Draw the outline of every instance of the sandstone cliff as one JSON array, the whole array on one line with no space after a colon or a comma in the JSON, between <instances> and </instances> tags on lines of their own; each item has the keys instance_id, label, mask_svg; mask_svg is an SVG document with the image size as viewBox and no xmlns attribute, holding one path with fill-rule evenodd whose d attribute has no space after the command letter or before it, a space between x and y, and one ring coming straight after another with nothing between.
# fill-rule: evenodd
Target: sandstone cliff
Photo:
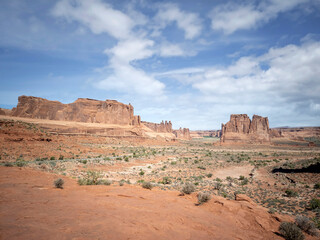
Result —
<instances>
[{"instance_id":1,"label":"sandstone cliff","mask_svg":"<svg viewBox=\"0 0 320 240\"><path fill-rule=\"evenodd\" d=\"M10 109L6 109L0 108L0 115L4 115L9 116L11 115L11 110Z\"/></svg>"},{"instance_id":2,"label":"sandstone cliff","mask_svg":"<svg viewBox=\"0 0 320 240\"><path fill-rule=\"evenodd\" d=\"M252 122L246 114L232 114L230 117L230 121L225 124L222 124L221 135L221 141L220 139L221 144L237 144L256 143L261 144L270 143L270 135L269 122L267 117L262 117L257 115L253 115Z\"/></svg>"},{"instance_id":3,"label":"sandstone cliff","mask_svg":"<svg viewBox=\"0 0 320 240\"><path fill-rule=\"evenodd\" d=\"M221 130L193 130L195 131L190 131L190 134L191 138L195 138L212 137L216 137L220 138L221 136Z\"/></svg>"},{"instance_id":4,"label":"sandstone cliff","mask_svg":"<svg viewBox=\"0 0 320 240\"><path fill-rule=\"evenodd\" d=\"M74 102L69 104L64 104L57 101L51 101L38 97L20 96L18 99L18 103L17 107L12 109L12 116L19 117L25 117L29 118L53 120L82 122L91 123L120 124L118 125L132 125L136 126L140 125L140 116L134 116L134 109L130 104L128 105L112 100L101 101L97 100L80 98Z\"/></svg>"},{"instance_id":5,"label":"sandstone cliff","mask_svg":"<svg viewBox=\"0 0 320 240\"><path fill-rule=\"evenodd\" d=\"M172 125L171 121L167 122L167 121L164 122L163 120L162 122L158 124L159 123L155 123L143 121L141 122L147 127L156 132L161 133L172 133L173 129L172 131Z\"/></svg>"},{"instance_id":6,"label":"sandstone cliff","mask_svg":"<svg viewBox=\"0 0 320 240\"><path fill-rule=\"evenodd\" d=\"M189 140L191 139L190 132L188 128L181 128L178 130L173 130L173 132L175 135L177 139Z\"/></svg>"}]
</instances>

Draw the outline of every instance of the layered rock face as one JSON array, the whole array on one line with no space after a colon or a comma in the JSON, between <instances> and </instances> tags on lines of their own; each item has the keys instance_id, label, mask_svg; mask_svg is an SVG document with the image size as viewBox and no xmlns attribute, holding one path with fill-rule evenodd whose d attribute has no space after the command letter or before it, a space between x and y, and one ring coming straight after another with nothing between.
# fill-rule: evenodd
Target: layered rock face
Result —
<instances>
[{"instance_id":1,"label":"layered rock face","mask_svg":"<svg viewBox=\"0 0 320 240\"><path fill-rule=\"evenodd\" d=\"M0 115L4 115L9 116L11 115L11 110L10 109L6 109L0 108Z\"/></svg>"},{"instance_id":2,"label":"layered rock face","mask_svg":"<svg viewBox=\"0 0 320 240\"><path fill-rule=\"evenodd\" d=\"M191 139L190 132L188 128L181 128L178 130L173 130L174 135L175 133L176 138L185 140L189 140Z\"/></svg>"},{"instance_id":3,"label":"layered rock face","mask_svg":"<svg viewBox=\"0 0 320 240\"><path fill-rule=\"evenodd\" d=\"M172 124L171 121L167 122L167 121L164 122L163 120L162 122L158 124L159 123L155 123L143 121L141 122L147 127L156 132L161 133L171 133L173 132L172 128Z\"/></svg>"},{"instance_id":4,"label":"layered rock face","mask_svg":"<svg viewBox=\"0 0 320 240\"><path fill-rule=\"evenodd\" d=\"M270 135L269 122L267 117L262 117L257 115L253 115L252 122L246 114L232 114L230 117L230 121L225 124L222 124L221 134L221 138L220 142L223 144L237 144L256 143L261 144L270 143Z\"/></svg>"},{"instance_id":5,"label":"layered rock face","mask_svg":"<svg viewBox=\"0 0 320 240\"><path fill-rule=\"evenodd\" d=\"M190 134L191 138L195 138L212 137L219 137L220 139L221 135L221 130L197 130L193 131L190 131Z\"/></svg>"},{"instance_id":6,"label":"layered rock face","mask_svg":"<svg viewBox=\"0 0 320 240\"><path fill-rule=\"evenodd\" d=\"M74 102L69 104L64 104L57 101L50 101L42 98L25 96L20 96L18 99L18 103L17 107L12 109L12 116L42 119L66 121L71 121L91 123L120 124L118 125L132 125L137 126L141 124L140 116L134 116L134 109L130 104L128 105L112 100L101 101L97 100L80 98Z\"/></svg>"},{"instance_id":7,"label":"layered rock face","mask_svg":"<svg viewBox=\"0 0 320 240\"><path fill-rule=\"evenodd\" d=\"M294 139L301 139L313 137L320 137L320 127L300 127L292 128L286 127L288 128L275 128L271 129L271 137L276 138L283 137L281 138Z\"/></svg>"}]
</instances>

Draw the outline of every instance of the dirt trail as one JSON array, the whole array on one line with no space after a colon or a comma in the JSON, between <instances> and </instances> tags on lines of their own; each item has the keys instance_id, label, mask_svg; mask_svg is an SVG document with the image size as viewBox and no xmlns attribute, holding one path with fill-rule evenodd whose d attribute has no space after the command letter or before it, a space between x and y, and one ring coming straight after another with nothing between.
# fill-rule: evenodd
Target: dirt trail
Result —
<instances>
[{"instance_id":1,"label":"dirt trail","mask_svg":"<svg viewBox=\"0 0 320 240\"><path fill-rule=\"evenodd\" d=\"M148 190L135 186L126 185L122 187L118 186L78 186L75 180L64 177L66 187L62 190L53 188L53 181L59 176L26 168L6 167L0 167L0 225L1 239L151 239L282 239L272 232L277 230L279 222L264 209L246 201L228 201L219 197L214 197L211 201L200 206L196 206L196 196L179 196L178 192L173 191L167 192L156 189Z\"/></svg>"}]
</instances>

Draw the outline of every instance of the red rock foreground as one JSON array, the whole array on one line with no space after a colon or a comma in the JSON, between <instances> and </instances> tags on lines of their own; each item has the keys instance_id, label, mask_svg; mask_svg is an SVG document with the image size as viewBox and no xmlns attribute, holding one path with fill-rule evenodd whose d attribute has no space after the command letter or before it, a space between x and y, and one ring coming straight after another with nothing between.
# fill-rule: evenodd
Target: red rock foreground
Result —
<instances>
[{"instance_id":1,"label":"red rock foreground","mask_svg":"<svg viewBox=\"0 0 320 240\"><path fill-rule=\"evenodd\" d=\"M244 195L239 195L236 201L225 200L224 198L214 196L209 202L196 207L196 195L186 196L181 196L175 191L163 191L156 189L148 190L138 187L128 185L122 186L78 186L75 180L64 177L65 189L57 189L53 187L53 181L59 176L26 168L8 167L0 167L0 199L1 203L0 214L0 239L7 239L141 239L245 239L283 239L275 234L279 226L279 216L269 214L266 209L258 206Z\"/></svg>"}]
</instances>

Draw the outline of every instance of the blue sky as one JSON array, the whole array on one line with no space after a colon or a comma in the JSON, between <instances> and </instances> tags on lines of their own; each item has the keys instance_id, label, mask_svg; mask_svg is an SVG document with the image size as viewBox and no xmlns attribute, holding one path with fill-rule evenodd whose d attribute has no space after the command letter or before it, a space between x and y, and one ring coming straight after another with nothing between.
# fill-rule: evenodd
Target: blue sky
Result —
<instances>
[{"instance_id":1,"label":"blue sky","mask_svg":"<svg viewBox=\"0 0 320 240\"><path fill-rule=\"evenodd\" d=\"M142 120L156 122L163 120L172 120L174 128L187 127L194 130L209 129L220 129L221 123L228 122L230 114L239 113L256 114L269 117L270 126L320 126L320 0L292 0L226 1L199 0L163 1L134 0L130 1L94 0L52 0L48 1L36 0L1 0L0 5L0 82L0 107L10 108L16 105L18 96L29 95L70 103L81 97L93 98L101 100L114 99L124 103L131 103L135 109L135 114L141 115Z\"/></svg>"}]
</instances>

